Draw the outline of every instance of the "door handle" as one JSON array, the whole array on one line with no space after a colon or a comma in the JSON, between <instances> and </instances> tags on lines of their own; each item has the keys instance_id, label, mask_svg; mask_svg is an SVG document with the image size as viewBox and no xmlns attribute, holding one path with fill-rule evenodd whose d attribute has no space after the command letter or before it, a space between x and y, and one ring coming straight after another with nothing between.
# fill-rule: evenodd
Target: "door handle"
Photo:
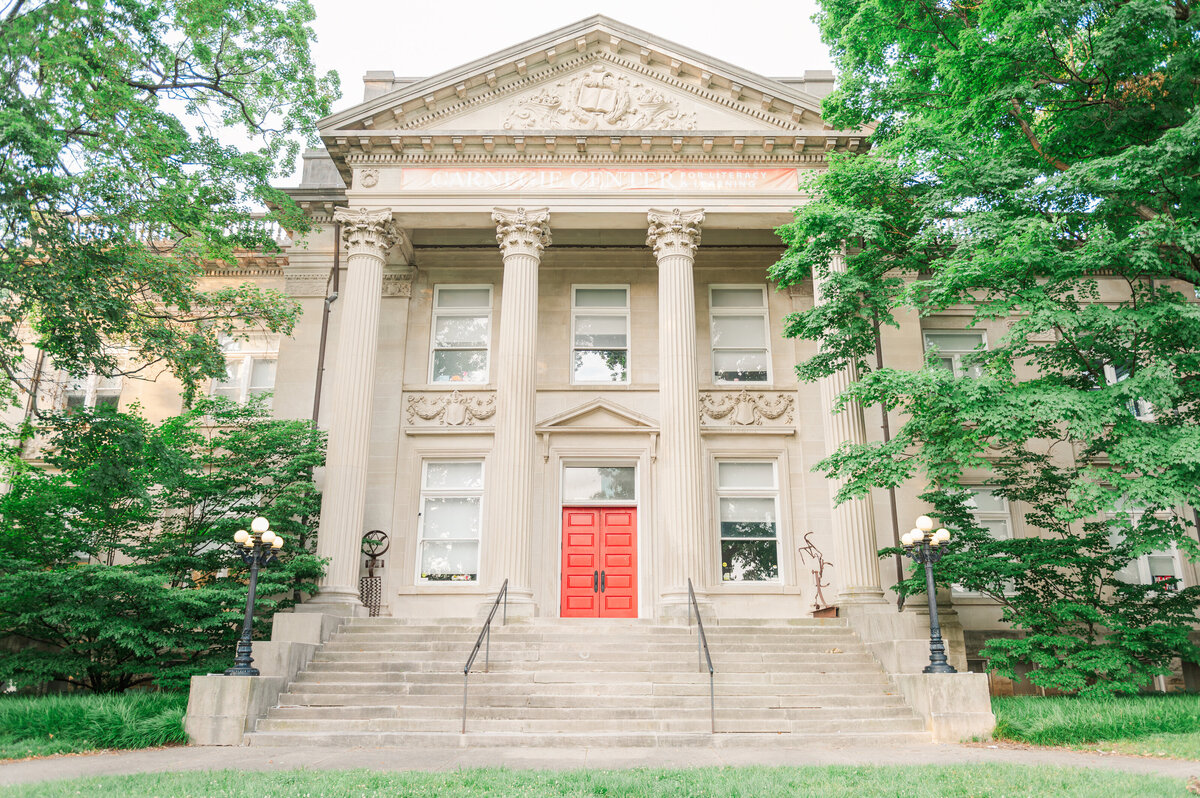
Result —
<instances>
[{"instance_id":1,"label":"door handle","mask_svg":"<svg viewBox=\"0 0 1200 798\"><path fill-rule=\"evenodd\" d=\"M593 571L593 592L597 592L598 588L598 571Z\"/></svg>"},{"instance_id":2,"label":"door handle","mask_svg":"<svg viewBox=\"0 0 1200 798\"><path fill-rule=\"evenodd\" d=\"M600 575L600 592L604 593L605 589L606 577L606 572L602 571Z\"/></svg>"}]
</instances>

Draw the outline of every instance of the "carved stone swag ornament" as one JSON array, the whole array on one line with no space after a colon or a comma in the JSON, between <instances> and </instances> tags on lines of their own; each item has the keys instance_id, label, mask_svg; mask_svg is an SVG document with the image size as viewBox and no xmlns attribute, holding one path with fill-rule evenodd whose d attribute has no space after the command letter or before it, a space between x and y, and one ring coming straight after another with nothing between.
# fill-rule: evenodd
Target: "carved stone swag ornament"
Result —
<instances>
[{"instance_id":1,"label":"carved stone swag ornament","mask_svg":"<svg viewBox=\"0 0 1200 798\"><path fill-rule=\"evenodd\" d=\"M471 426L490 418L496 413L496 398L494 394L490 394L485 397L476 395L465 396L456 390L449 394L425 395L410 395L407 399L406 417L409 425L415 425L418 419L438 423L445 426Z\"/></svg>"},{"instance_id":2,"label":"carved stone swag ornament","mask_svg":"<svg viewBox=\"0 0 1200 798\"><path fill-rule=\"evenodd\" d=\"M751 393L745 389L735 395L726 394L702 393L700 397L701 422L710 422L724 420L731 425L740 426L763 425L764 421L775 421L784 425L792 423L794 407L794 397L788 393Z\"/></svg>"}]
</instances>

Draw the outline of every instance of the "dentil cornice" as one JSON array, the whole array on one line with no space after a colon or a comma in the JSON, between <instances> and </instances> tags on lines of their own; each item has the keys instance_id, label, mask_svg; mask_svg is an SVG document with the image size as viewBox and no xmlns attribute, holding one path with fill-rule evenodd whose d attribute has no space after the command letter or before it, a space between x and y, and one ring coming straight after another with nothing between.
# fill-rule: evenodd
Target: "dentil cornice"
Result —
<instances>
[{"instance_id":1,"label":"dentil cornice","mask_svg":"<svg viewBox=\"0 0 1200 798\"><path fill-rule=\"evenodd\" d=\"M370 255L383 259L387 251L403 240L405 234L394 224L391 209L371 210L356 208L337 208L334 213L334 220L340 223L348 257L359 255Z\"/></svg>"},{"instance_id":2,"label":"dentil cornice","mask_svg":"<svg viewBox=\"0 0 1200 798\"><path fill-rule=\"evenodd\" d=\"M674 209L669 211L652 209L648 213L648 226L647 245L653 248L656 260L671 255L684 255L692 258L701 238L700 227L704 220L703 208L684 211Z\"/></svg>"},{"instance_id":3,"label":"dentil cornice","mask_svg":"<svg viewBox=\"0 0 1200 798\"><path fill-rule=\"evenodd\" d=\"M524 254L539 258L545 246L550 245L551 237L549 222L550 214L548 208L543 208L528 210L524 208L511 209L495 208L491 217L497 226L497 242L504 256Z\"/></svg>"}]
</instances>

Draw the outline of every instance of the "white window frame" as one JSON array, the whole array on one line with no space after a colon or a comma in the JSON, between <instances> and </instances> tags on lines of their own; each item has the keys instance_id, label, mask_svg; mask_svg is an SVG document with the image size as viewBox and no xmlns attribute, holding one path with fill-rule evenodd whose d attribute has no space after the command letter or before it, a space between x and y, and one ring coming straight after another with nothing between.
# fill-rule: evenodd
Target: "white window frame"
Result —
<instances>
[{"instance_id":1,"label":"white window frame","mask_svg":"<svg viewBox=\"0 0 1200 798\"><path fill-rule=\"evenodd\" d=\"M418 498L419 516L416 545L416 559L414 565L415 584L430 585L462 584L479 585L483 579L482 557L483 549L482 544L484 517L484 490L486 486L486 457L428 457L422 459L421 465ZM473 538L442 538L426 541L424 533L425 522L424 513L425 500L430 497L439 498L468 497L478 497L478 535ZM460 580L426 579L422 573L423 549L426 542L440 543L455 542L475 542L477 549L476 578L472 580ZM480 467L480 486L476 488L449 489L441 488L426 488L428 465L441 463L478 463Z\"/></svg>"},{"instance_id":2,"label":"white window frame","mask_svg":"<svg viewBox=\"0 0 1200 798\"><path fill-rule=\"evenodd\" d=\"M571 289L570 358L568 366L572 385L630 385L632 372L631 299L630 284L573 284ZM578 380L575 374L575 354L580 347L576 347L576 320L579 315L590 316L604 316L623 317L625 321L626 357L625 379L619 381L607 380ZM625 304L623 308L589 307L576 307L577 290L621 290L625 291Z\"/></svg>"},{"instance_id":3,"label":"white window frame","mask_svg":"<svg viewBox=\"0 0 1200 798\"><path fill-rule=\"evenodd\" d=\"M716 521L717 543L717 561L719 565L719 581L724 585L777 585L782 583L784 574L781 544L783 537L783 526L782 501L780 485L780 464L778 458L731 457L719 457L714 460L713 486L715 491L715 507L714 516ZM776 577L772 579L752 580L728 580L724 579L723 553L722 548L725 538L722 533L721 524L721 502L722 498L770 498L774 500L775 512ZM725 464L762 464L771 464L772 470L773 488L722 488L720 482L720 465ZM737 537L728 540L766 540L769 538Z\"/></svg>"},{"instance_id":4,"label":"white window frame","mask_svg":"<svg viewBox=\"0 0 1200 798\"><path fill-rule=\"evenodd\" d=\"M1011 540L1015 538L1014 526L1012 514L1012 505L1007 498L997 495L995 488L987 485L964 485L963 488L971 492L982 491L991 491L995 497L1004 503L1004 509L999 511L971 511L972 516L978 521L989 521L1000 520L1004 521L1007 535L1004 539ZM985 597L982 592L968 590L954 583L951 588L953 595L967 597ZM1005 586L1005 595L1016 594L1015 585ZM982 527L987 531L987 527Z\"/></svg>"},{"instance_id":5,"label":"white window frame","mask_svg":"<svg viewBox=\"0 0 1200 798\"><path fill-rule=\"evenodd\" d=\"M1132 399L1126 404L1134 418L1140 421L1155 421L1155 416L1152 404L1144 399ZM1129 378L1129 373L1118 374L1115 366L1106 363L1103 368L1107 385L1112 386Z\"/></svg>"},{"instance_id":6,"label":"white window frame","mask_svg":"<svg viewBox=\"0 0 1200 798\"><path fill-rule=\"evenodd\" d=\"M63 392L62 405L64 409L69 409L69 399L71 395L82 392L84 398L81 407L89 409L94 409L100 396L115 396L117 401L114 407L119 408L120 400L124 387L124 378L120 376L105 378L92 370L83 380L82 388L72 388L76 380L68 376L65 388ZM101 384L103 380L116 380L116 388L102 388Z\"/></svg>"},{"instance_id":7,"label":"white window frame","mask_svg":"<svg viewBox=\"0 0 1200 798\"><path fill-rule=\"evenodd\" d=\"M949 333L979 335L982 349L987 351L988 347L987 334L985 330L980 330L957 328L927 328L922 330L922 337L924 353L928 354L930 350L929 334ZM965 355L980 351L978 347L968 350L962 350L954 349L948 350L938 347L938 354L942 357L949 357L952 362L952 370L955 377L975 376L967 374L963 366L962 360Z\"/></svg>"},{"instance_id":8,"label":"white window frame","mask_svg":"<svg viewBox=\"0 0 1200 798\"><path fill-rule=\"evenodd\" d=\"M1176 590L1186 586L1182 566L1182 562L1176 545L1172 543L1169 549L1147 552L1128 562L1136 568L1139 584L1148 585L1155 584L1150 569L1149 558L1153 556L1168 556L1172 557L1174 575L1177 580ZM1143 509L1134 508L1127 510L1108 513L1108 519L1114 519L1124 516L1128 518L1135 527L1146 513Z\"/></svg>"},{"instance_id":9,"label":"white window frame","mask_svg":"<svg viewBox=\"0 0 1200 798\"><path fill-rule=\"evenodd\" d=\"M487 385L490 381L490 373L494 319L494 286L490 284L475 284L442 283L434 285L429 339L428 384L433 386L458 385ZM443 317L475 317L486 314L487 320L487 331L485 344L486 360L483 379L479 382L469 381L435 381L435 356L437 351L469 351L474 348L462 347L438 347L436 343L438 318ZM482 307L440 309L438 304L441 291L445 290L486 290L488 297L486 309Z\"/></svg>"},{"instance_id":10,"label":"white window frame","mask_svg":"<svg viewBox=\"0 0 1200 798\"><path fill-rule=\"evenodd\" d=\"M243 405L249 400L254 361L273 361L276 366L275 378L268 393L267 407L272 407L276 383L278 379L278 351L279 341L277 336L255 335L248 340L229 338L222 341L227 369L237 375L237 396L225 397ZM216 396L219 385L222 381L214 378L210 383L209 396Z\"/></svg>"},{"instance_id":11,"label":"white window frame","mask_svg":"<svg viewBox=\"0 0 1200 798\"><path fill-rule=\"evenodd\" d=\"M747 284L714 284L709 286L710 340L710 378L715 385L773 385L773 379L769 295L765 285L753 283ZM716 374L716 353L721 350L730 349L751 349L755 347L737 346L717 346L715 342L715 318L722 316L750 316L762 315L764 329L764 351L766 363L766 380L751 380L743 381L717 379ZM714 290L735 289L741 290L756 289L761 290L762 302L761 307L715 307L713 300Z\"/></svg>"}]
</instances>

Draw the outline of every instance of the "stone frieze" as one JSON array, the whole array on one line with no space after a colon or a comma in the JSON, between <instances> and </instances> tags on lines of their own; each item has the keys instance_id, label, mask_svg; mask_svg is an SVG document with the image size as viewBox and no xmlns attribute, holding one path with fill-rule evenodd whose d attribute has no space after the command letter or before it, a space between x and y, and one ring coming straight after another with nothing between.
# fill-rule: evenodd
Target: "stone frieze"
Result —
<instances>
[{"instance_id":1,"label":"stone frieze","mask_svg":"<svg viewBox=\"0 0 1200 798\"><path fill-rule=\"evenodd\" d=\"M443 392L431 392L407 395L405 414L407 422L410 426L450 427L476 426L491 418L496 413L496 396L494 391L474 391L466 393L455 390L449 393Z\"/></svg>"},{"instance_id":2,"label":"stone frieze","mask_svg":"<svg viewBox=\"0 0 1200 798\"><path fill-rule=\"evenodd\" d=\"M700 397L701 423L710 426L740 426L789 425L793 422L795 397L791 392L777 392L749 391L744 389L737 393L727 392L701 392Z\"/></svg>"},{"instance_id":3,"label":"stone frieze","mask_svg":"<svg viewBox=\"0 0 1200 798\"><path fill-rule=\"evenodd\" d=\"M614 71L603 64L598 65L568 80L561 81L511 102L503 123L505 129L556 130L691 130L696 128L695 113L681 110L679 102L659 88Z\"/></svg>"}]
</instances>

